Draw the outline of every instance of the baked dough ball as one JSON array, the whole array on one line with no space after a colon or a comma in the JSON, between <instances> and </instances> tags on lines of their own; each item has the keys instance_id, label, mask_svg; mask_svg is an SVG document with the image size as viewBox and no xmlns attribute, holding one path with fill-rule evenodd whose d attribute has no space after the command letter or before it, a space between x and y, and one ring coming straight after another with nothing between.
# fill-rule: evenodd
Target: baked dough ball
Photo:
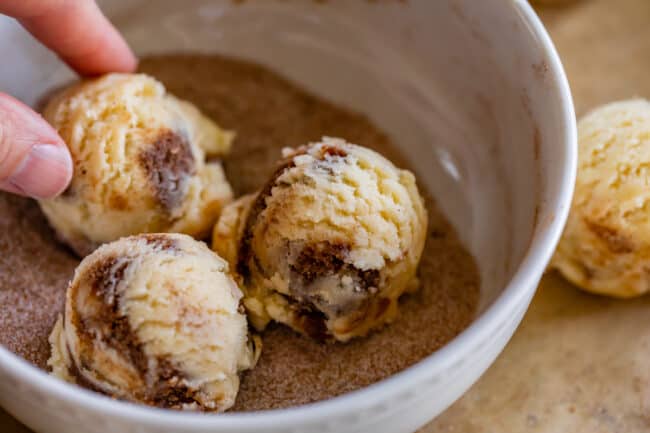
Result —
<instances>
[{"instance_id":1,"label":"baked dough ball","mask_svg":"<svg viewBox=\"0 0 650 433\"><path fill-rule=\"evenodd\" d=\"M623 298L638 296L650 291L650 103L642 98L609 104L596 109L581 119L578 125L579 161L576 188L568 221L552 263L568 280L580 287L591 292Z\"/></svg>"},{"instance_id":2,"label":"baked dough ball","mask_svg":"<svg viewBox=\"0 0 650 433\"><path fill-rule=\"evenodd\" d=\"M228 152L234 135L221 129L189 103L182 101L167 93L161 83L144 74L110 74L100 78L82 82L68 88L53 97L45 107L43 115L57 130L70 149L74 163L74 175L70 186L60 197L40 201L41 208L61 239L83 257L101 244L129 235L148 232L181 232L200 238L208 235L221 209L233 196L219 161L206 162L207 157L218 157Z\"/></svg>"},{"instance_id":3,"label":"baked dough ball","mask_svg":"<svg viewBox=\"0 0 650 433\"><path fill-rule=\"evenodd\" d=\"M226 207L213 233L213 246L239 273L251 324L262 330L270 320L275 320L316 339L346 341L391 321L397 314L399 297L407 290L417 288L416 271L426 237L427 215L412 173L395 167L391 162L372 150L332 138L325 138L320 142L285 152L285 159L263 189L256 195L246 196Z\"/></svg>"},{"instance_id":4,"label":"baked dough ball","mask_svg":"<svg viewBox=\"0 0 650 433\"><path fill-rule=\"evenodd\" d=\"M234 404L239 385L239 372L252 367L257 359L259 343L255 344L249 335L246 317L240 310L241 291L229 274L228 264L201 242L181 234L145 234L121 239L102 246L81 262L67 290L64 319L59 319L50 337L52 355L49 361L53 375L121 399L167 408L224 411Z\"/></svg>"}]
</instances>

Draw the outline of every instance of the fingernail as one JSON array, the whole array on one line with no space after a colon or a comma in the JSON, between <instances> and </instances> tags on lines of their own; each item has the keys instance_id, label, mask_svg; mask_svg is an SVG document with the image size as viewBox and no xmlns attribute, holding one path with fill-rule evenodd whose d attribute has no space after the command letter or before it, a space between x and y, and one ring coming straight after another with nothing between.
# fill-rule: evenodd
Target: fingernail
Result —
<instances>
[{"instance_id":1,"label":"fingernail","mask_svg":"<svg viewBox=\"0 0 650 433\"><path fill-rule=\"evenodd\" d=\"M25 157L17 166L13 174L2 182L0 188L35 198L50 198L59 194L67 187L72 175L72 161L68 149L62 146L47 144L38 144L32 146L29 153Z\"/></svg>"}]
</instances>

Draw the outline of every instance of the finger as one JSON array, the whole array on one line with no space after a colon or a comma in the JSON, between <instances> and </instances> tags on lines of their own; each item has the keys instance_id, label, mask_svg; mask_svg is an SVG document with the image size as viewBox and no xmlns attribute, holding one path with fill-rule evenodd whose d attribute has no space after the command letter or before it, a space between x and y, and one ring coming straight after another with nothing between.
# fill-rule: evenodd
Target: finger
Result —
<instances>
[{"instance_id":1,"label":"finger","mask_svg":"<svg viewBox=\"0 0 650 433\"><path fill-rule=\"evenodd\" d=\"M69 184L72 174L72 161L68 150L64 143L57 133L42 117L17 100L7 95L0 93L0 189L14 193L37 198L47 198L55 196L62 192Z\"/></svg>"},{"instance_id":2,"label":"finger","mask_svg":"<svg viewBox=\"0 0 650 433\"><path fill-rule=\"evenodd\" d=\"M123 38L105 17L93 0L0 0L0 12L16 17L26 29L40 41L59 55L65 62L82 75L96 75L108 72L132 72L137 67L137 60Z\"/></svg>"}]
</instances>

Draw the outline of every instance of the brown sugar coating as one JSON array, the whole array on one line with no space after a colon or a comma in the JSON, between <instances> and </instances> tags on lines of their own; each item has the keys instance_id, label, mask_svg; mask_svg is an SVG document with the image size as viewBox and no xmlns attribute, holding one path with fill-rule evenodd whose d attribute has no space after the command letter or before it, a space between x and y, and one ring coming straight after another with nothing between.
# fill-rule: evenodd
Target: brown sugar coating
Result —
<instances>
[{"instance_id":1,"label":"brown sugar coating","mask_svg":"<svg viewBox=\"0 0 650 433\"><path fill-rule=\"evenodd\" d=\"M478 271L469 253L465 250L433 200L427 198L426 206L429 214L429 234L419 269L421 287L418 292L403 298L398 319L391 325L369 336L344 344L322 344L301 336L284 327L273 325L264 332L264 350L256 368L243 375L238 398L233 410L245 411L287 407L329 398L371 384L411 365L441 347L470 323L478 304L479 286ZM312 96L269 70L254 64L217 56L171 55L142 59L140 69L162 81L170 92L197 105L203 112L224 127L238 131L231 154L224 162L227 175L237 196L258 190L276 169L282 146L297 147L326 135L341 137L351 142L375 149L400 166L409 168L387 136L362 116ZM58 313L62 311L66 284L78 262L54 238L36 204L28 200L0 193L0 249L5 252L0 257L0 343L43 369L50 354L47 339ZM311 268L305 264L306 279ZM426 195L425 185L420 184L421 191Z\"/></svg>"},{"instance_id":2,"label":"brown sugar coating","mask_svg":"<svg viewBox=\"0 0 650 433\"><path fill-rule=\"evenodd\" d=\"M167 210L172 210L180 204L186 191L186 185L189 175L195 175L195 161L190 144L186 138L179 134L167 129L158 135L151 146L147 147L140 155L139 161L145 171L154 191L154 196L162 207Z\"/></svg>"}]
</instances>

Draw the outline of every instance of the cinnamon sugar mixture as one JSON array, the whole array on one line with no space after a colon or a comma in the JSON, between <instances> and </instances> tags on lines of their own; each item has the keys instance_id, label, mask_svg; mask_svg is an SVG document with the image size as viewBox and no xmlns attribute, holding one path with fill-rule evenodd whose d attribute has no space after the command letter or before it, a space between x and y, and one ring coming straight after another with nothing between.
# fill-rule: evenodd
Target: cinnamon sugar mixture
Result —
<instances>
[{"instance_id":1,"label":"cinnamon sugar mixture","mask_svg":"<svg viewBox=\"0 0 650 433\"><path fill-rule=\"evenodd\" d=\"M460 243L451 227L431 199L426 199L429 216L429 234L420 267L421 289L416 295L406 295L401 303L401 315L393 324L370 336L347 344L320 344L304 338L281 326L272 326L265 331L263 353L257 367L244 375L235 410L244 411L287 407L329 398L370 384L406 368L439 348L466 327L473 317L479 298L479 275L473 259ZM396 146L365 117L315 97L261 66L218 56L190 55L155 56L141 61L140 70L160 79L170 92L195 104L222 126L238 131L232 154L225 161L227 175L237 195L257 190L272 172L283 146L296 146L320 139L323 135L336 136L378 150L401 167L405 166ZM0 193L0 343L39 367L45 368L49 352L47 338L57 316L63 309L65 287L79 261L55 240L35 202ZM422 193L427 196L423 183L418 185Z\"/></svg>"}]
</instances>

